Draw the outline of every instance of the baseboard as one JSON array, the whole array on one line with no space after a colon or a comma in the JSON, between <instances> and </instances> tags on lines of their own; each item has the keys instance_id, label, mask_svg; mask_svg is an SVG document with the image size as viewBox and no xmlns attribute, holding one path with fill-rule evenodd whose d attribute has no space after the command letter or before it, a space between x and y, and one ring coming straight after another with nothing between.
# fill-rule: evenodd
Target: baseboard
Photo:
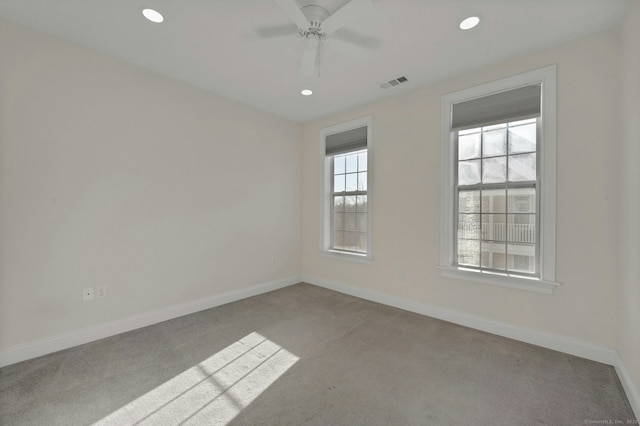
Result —
<instances>
[{"instance_id":1,"label":"baseboard","mask_svg":"<svg viewBox=\"0 0 640 426\"><path fill-rule=\"evenodd\" d=\"M625 367L617 351L612 349L573 339L525 329L511 325L479 317L448 310L433 306L373 291L355 287L338 282L307 275L302 275L302 281L314 285L375 302L431 317L524 342L613 366L619 378L636 418L640 420L640 391Z\"/></svg>"},{"instance_id":2,"label":"baseboard","mask_svg":"<svg viewBox=\"0 0 640 426\"><path fill-rule=\"evenodd\" d=\"M23 361L101 339L193 313L278 289L301 282L300 276L286 279L268 282L254 286L168 307L160 310L146 313L78 330L71 332L10 347L0 352L0 367Z\"/></svg>"},{"instance_id":3,"label":"baseboard","mask_svg":"<svg viewBox=\"0 0 640 426\"><path fill-rule=\"evenodd\" d=\"M414 302L410 300L351 286L345 284L316 277L304 275L302 281L311 284L379 303L475 329L569 354L614 366L616 365L616 353L613 349L597 346L590 343L522 328L488 319L448 310L426 304Z\"/></svg>"},{"instance_id":4,"label":"baseboard","mask_svg":"<svg viewBox=\"0 0 640 426\"><path fill-rule=\"evenodd\" d=\"M628 399L636 417L636 419L640 419L640 391L633 381L631 377L626 369L622 360L616 351L616 361L615 368L618 376Z\"/></svg>"},{"instance_id":5,"label":"baseboard","mask_svg":"<svg viewBox=\"0 0 640 426\"><path fill-rule=\"evenodd\" d=\"M5 366L101 339L200 311L289 286L300 282L304 282L364 299L483 331L614 366L636 417L640 419L640 392L630 376L617 352L611 349L567 338L529 330L483 318L460 313L413 301L312 276L304 275L260 284L255 286L172 306L164 309L98 325L8 348L0 353L0 367Z\"/></svg>"}]
</instances>

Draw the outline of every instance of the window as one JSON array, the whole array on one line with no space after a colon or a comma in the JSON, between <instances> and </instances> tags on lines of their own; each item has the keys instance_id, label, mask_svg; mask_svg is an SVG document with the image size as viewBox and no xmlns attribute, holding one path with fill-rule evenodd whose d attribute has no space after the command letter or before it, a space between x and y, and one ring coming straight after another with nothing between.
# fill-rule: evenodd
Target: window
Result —
<instances>
[{"instance_id":1,"label":"window","mask_svg":"<svg viewBox=\"0 0 640 426\"><path fill-rule=\"evenodd\" d=\"M441 269L445 275L488 283L550 293L557 284L555 278L555 65L445 96L442 103L442 202Z\"/></svg>"},{"instance_id":2,"label":"window","mask_svg":"<svg viewBox=\"0 0 640 426\"><path fill-rule=\"evenodd\" d=\"M456 265L485 271L512 272L535 276L537 271L538 258L536 254L537 229L537 174L536 167L538 118L526 119L464 130L454 131L455 148L458 174L454 177L457 215L456 230ZM528 259L528 268L521 268L525 261L515 262L515 256Z\"/></svg>"},{"instance_id":3,"label":"window","mask_svg":"<svg viewBox=\"0 0 640 426\"><path fill-rule=\"evenodd\" d=\"M367 149L332 155L333 182L332 189L332 206L333 210L332 217L332 234L331 249L367 254Z\"/></svg>"},{"instance_id":4,"label":"window","mask_svg":"<svg viewBox=\"0 0 640 426\"><path fill-rule=\"evenodd\" d=\"M324 179L323 201L322 242L321 251L323 255L357 261L370 261L372 257L371 242L371 181L370 177L371 163L371 116L323 129L321 141Z\"/></svg>"}]
</instances>

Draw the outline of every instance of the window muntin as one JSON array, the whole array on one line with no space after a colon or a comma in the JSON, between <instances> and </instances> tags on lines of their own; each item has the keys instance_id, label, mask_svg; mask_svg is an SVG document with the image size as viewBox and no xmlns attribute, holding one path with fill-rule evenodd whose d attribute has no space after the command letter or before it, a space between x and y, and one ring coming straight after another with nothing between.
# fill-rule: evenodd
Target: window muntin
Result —
<instances>
[{"instance_id":1,"label":"window muntin","mask_svg":"<svg viewBox=\"0 0 640 426\"><path fill-rule=\"evenodd\" d=\"M367 254L367 241L368 220L367 209L367 182L368 156L367 149L335 155L331 158L333 183L331 192L332 202L331 249L336 250Z\"/></svg>"},{"instance_id":2,"label":"window muntin","mask_svg":"<svg viewBox=\"0 0 640 426\"><path fill-rule=\"evenodd\" d=\"M456 162L455 186L457 219L455 223L455 265L466 268L530 276L539 276L539 231L537 208L538 201L537 164L536 159L538 147L538 119L534 118L490 125L455 131L454 138Z\"/></svg>"}]
</instances>

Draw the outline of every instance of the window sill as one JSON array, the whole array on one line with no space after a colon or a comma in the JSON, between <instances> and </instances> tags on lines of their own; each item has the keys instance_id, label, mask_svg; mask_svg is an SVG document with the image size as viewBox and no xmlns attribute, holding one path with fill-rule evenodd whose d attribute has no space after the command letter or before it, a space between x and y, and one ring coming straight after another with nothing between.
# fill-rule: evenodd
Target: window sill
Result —
<instances>
[{"instance_id":1,"label":"window sill","mask_svg":"<svg viewBox=\"0 0 640 426\"><path fill-rule=\"evenodd\" d=\"M561 284L553 281L502 274L472 270L448 266L440 266L439 268L443 276L462 280L471 281L487 284L510 288L529 291L546 294L553 294L555 288Z\"/></svg>"},{"instance_id":2,"label":"window sill","mask_svg":"<svg viewBox=\"0 0 640 426\"><path fill-rule=\"evenodd\" d=\"M320 255L324 257L334 259L353 262L359 263L370 264L373 262L373 256L364 254L345 252L334 250L320 250Z\"/></svg>"}]
</instances>

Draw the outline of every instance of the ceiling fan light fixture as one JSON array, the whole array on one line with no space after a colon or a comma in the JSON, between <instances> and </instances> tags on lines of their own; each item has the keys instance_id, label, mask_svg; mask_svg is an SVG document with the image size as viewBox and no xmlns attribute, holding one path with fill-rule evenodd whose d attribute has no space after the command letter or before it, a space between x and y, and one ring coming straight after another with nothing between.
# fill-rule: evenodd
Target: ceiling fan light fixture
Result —
<instances>
[{"instance_id":1,"label":"ceiling fan light fixture","mask_svg":"<svg viewBox=\"0 0 640 426\"><path fill-rule=\"evenodd\" d=\"M313 91L310 89L304 89L300 91L303 96L309 96L313 94Z\"/></svg>"},{"instance_id":2,"label":"ceiling fan light fixture","mask_svg":"<svg viewBox=\"0 0 640 426\"><path fill-rule=\"evenodd\" d=\"M164 18L162 14L157 11L153 9L148 8L144 8L146 9L143 9L142 13L146 19L152 22L156 23L160 23L164 21Z\"/></svg>"},{"instance_id":3,"label":"ceiling fan light fixture","mask_svg":"<svg viewBox=\"0 0 640 426\"><path fill-rule=\"evenodd\" d=\"M479 24L480 20L481 19L477 16L472 16L463 20L459 25L460 29L464 30L468 30L473 28Z\"/></svg>"}]
</instances>

